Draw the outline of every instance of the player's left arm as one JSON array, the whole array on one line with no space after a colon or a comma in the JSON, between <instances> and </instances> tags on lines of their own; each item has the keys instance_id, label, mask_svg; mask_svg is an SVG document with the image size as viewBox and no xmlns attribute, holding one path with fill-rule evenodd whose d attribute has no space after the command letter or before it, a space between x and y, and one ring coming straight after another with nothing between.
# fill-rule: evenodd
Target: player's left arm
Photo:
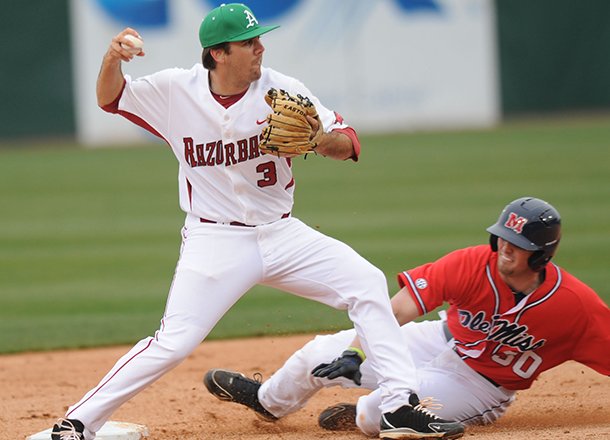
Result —
<instances>
[{"instance_id":1,"label":"player's left arm","mask_svg":"<svg viewBox=\"0 0 610 440\"><path fill-rule=\"evenodd\" d=\"M357 160L360 149L360 142L354 130L350 127L342 129L336 129L327 133L323 133L320 137L315 152L320 155L338 160L345 160L350 159ZM314 134L319 128L319 122L313 118L308 118L312 127Z\"/></svg>"},{"instance_id":2,"label":"player's left arm","mask_svg":"<svg viewBox=\"0 0 610 440\"><path fill-rule=\"evenodd\" d=\"M346 123L340 114L325 107L317 97L313 95L309 89L301 82L295 80L289 87L290 92L294 95L300 95L310 98L316 109L318 114L318 119L307 115L307 119L312 127L312 136L316 138L318 145L315 149L315 153L327 157L338 160L345 160L350 159L357 161L359 156L361 147L360 142L355 130Z\"/></svg>"}]
</instances>

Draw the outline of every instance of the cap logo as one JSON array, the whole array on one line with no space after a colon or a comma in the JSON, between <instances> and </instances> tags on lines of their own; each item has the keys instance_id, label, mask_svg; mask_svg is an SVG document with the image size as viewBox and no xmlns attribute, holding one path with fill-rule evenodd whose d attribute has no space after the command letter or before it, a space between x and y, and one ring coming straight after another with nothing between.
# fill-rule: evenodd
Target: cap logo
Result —
<instances>
[{"instance_id":1,"label":"cap logo","mask_svg":"<svg viewBox=\"0 0 610 440\"><path fill-rule=\"evenodd\" d=\"M505 227L512 230L517 234L521 234L524 226L527 223L528 219L520 216L513 212L511 212L508 218L504 224Z\"/></svg>"},{"instance_id":2,"label":"cap logo","mask_svg":"<svg viewBox=\"0 0 610 440\"><path fill-rule=\"evenodd\" d=\"M248 20L248 26L247 24L246 28L252 27L259 24L257 20L252 13L248 10L244 10L244 14L246 15L246 19Z\"/></svg>"}]
</instances>

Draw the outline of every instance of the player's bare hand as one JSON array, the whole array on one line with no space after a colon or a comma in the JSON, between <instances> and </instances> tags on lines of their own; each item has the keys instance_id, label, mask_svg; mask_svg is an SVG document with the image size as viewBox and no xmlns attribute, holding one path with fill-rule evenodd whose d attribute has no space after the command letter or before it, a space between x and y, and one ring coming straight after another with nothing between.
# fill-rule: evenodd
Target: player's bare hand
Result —
<instances>
[{"instance_id":1,"label":"player's bare hand","mask_svg":"<svg viewBox=\"0 0 610 440\"><path fill-rule=\"evenodd\" d=\"M141 57L145 55L141 43L144 41L137 31L131 28L126 28L112 39L107 55L112 58L126 62L131 61L136 56Z\"/></svg>"}]
</instances>

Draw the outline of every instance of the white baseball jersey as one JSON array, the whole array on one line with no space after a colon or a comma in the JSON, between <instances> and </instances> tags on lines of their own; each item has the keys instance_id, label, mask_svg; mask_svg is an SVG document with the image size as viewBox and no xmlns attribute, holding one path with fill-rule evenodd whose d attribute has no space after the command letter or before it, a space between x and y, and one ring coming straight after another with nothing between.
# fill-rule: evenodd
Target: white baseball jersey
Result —
<instances>
[{"instance_id":1,"label":"white baseball jersey","mask_svg":"<svg viewBox=\"0 0 610 440\"><path fill-rule=\"evenodd\" d=\"M308 96L316 106L326 131L343 130L351 138L350 129L339 116L327 109L298 81L269 69L263 69L261 78L252 84L244 95L226 109L209 91L207 71L199 64L189 70L171 69L135 80L127 76L121 95L104 109L121 115L161 137L170 145L179 162L180 207L188 214L182 232L182 246L160 328L153 337L143 339L121 358L100 382L68 410L65 417L80 420L85 426L85 440L91 440L116 409L178 364L201 343L224 314L253 286L262 284L347 311L367 354L374 376L378 378L380 413L388 412L408 403L410 393L417 390L418 384L412 373L415 369L408 350L395 350L406 345L391 309L385 276L350 247L321 233L289 215L292 208L294 187L290 160L262 154L257 146L269 110L263 95L272 87ZM354 133L354 158L358 156L359 146Z\"/></svg>"},{"instance_id":2,"label":"white baseball jersey","mask_svg":"<svg viewBox=\"0 0 610 440\"><path fill-rule=\"evenodd\" d=\"M290 93L310 97L317 109L326 132L347 127L335 113L328 109L299 81L268 68L263 68L261 78L252 84L244 96L237 102L226 109L215 100L208 86L208 71L199 63L189 70L176 68L166 70L135 80L126 75L126 85L118 106L118 112L164 139L171 147L179 163L179 185L181 209L197 218L229 223L235 221L250 225L265 224L279 219L292 210L294 186L290 160L263 153L258 148L261 133L270 110L263 97L270 88L283 89Z\"/></svg>"}]
</instances>

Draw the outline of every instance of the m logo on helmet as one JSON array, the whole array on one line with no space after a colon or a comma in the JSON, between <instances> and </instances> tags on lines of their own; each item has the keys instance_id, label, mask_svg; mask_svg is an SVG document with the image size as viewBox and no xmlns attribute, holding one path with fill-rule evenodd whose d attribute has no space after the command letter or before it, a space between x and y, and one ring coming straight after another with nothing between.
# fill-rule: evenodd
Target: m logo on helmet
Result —
<instances>
[{"instance_id":1,"label":"m logo on helmet","mask_svg":"<svg viewBox=\"0 0 610 440\"><path fill-rule=\"evenodd\" d=\"M258 24L258 22L257 20L251 12L247 10L244 10L244 12L248 21L248 25L245 27L248 28L254 26Z\"/></svg>"},{"instance_id":2,"label":"m logo on helmet","mask_svg":"<svg viewBox=\"0 0 610 440\"><path fill-rule=\"evenodd\" d=\"M527 223L528 219L523 217L518 216L515 212L511 212L508 218L504 224L505 227L513 230L516 234L521 234L524 226Z\"/></svg>"}]
</instances>

